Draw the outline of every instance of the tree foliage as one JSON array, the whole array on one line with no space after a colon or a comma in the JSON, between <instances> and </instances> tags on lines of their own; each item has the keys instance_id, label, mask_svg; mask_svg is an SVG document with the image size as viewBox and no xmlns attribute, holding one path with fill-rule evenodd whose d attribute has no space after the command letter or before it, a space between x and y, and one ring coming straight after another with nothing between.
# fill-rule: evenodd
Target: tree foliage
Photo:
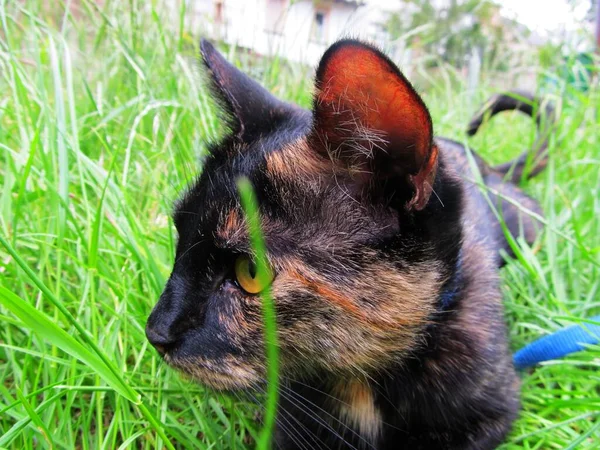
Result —
<instances>
[{"instance_id":1,"label":"tree foliage","mask_svg":"<svg viewBox=\"0 0 600 450\"><path fill-rule=\"evenodd\" d=\"M421 48L429 54L435 55L452 64L461 67L466 61L466 57L472 53L473 49L480 51L484 49L494 53L498 44L506 38L504 19L500 20L499 11L500 7L491 0L448 0L444 2L434 2L427 0L402 0L401 12L392 13L386 24L388 32L392 39L405 38L408 45L414 48Z\"/></svg>"}]
</instances>

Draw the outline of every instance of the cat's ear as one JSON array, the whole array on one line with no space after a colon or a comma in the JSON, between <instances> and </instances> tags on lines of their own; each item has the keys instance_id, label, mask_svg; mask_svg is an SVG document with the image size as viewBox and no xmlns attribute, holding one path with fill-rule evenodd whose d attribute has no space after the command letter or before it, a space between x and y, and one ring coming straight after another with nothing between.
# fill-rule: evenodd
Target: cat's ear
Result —
<instances>
[{"instance_id":1,"label":"cat's ear","mask_svg":"<svg viewBox=\"0 0 600 450\"><path fill-rule=\"evenodd\" d=\"M200 44L202 60L208 71L217 100L224 109L225 117L235 137L243 141L248 141L273 130L293 112L293 106L280 101L259 84L227 61L211 43L203 39Z\"/></svg>"},{"instance_id":2,"label":"cat's ear","mask_svg":"<svg viewBox=\"0 0 600 450\"><path fill-rule=\"evenodd\" d=\"M319 65L316 76L316 91L313 107L314 122L311 134L313 146L327 152L327 156L345 164L355 173L357 178L370 183L385 182L392 178L406 182L412 191L406 205L408 209L423 210L431 194L437 166L437 150L432 141L432 127L430 115L423 102L408 81L385 55L369 45L353 40L345 40L334 44L324 55Z\"/></svg>"}]
</instances>

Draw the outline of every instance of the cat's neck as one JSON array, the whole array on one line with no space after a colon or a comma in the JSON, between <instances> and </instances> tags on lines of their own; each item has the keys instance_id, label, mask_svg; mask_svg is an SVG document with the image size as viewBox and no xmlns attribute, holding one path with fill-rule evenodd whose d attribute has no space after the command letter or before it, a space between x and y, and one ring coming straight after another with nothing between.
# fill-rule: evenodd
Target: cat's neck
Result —
<instances>
[{"instance_id":1,"label":"cat's neck","mask_svg":"<svg viewBox=\"0 0 600 450\"><path fill-rule=\"evenodd\" d=\"M438 306L441 311L447 311L453 308L456 304L459 298L465 282L465 277L463 263L463 253L462 248L458 253L456 261L452 270L452 274L444 284L442 287L439 297Z\"/></svg>"}]
</instances>

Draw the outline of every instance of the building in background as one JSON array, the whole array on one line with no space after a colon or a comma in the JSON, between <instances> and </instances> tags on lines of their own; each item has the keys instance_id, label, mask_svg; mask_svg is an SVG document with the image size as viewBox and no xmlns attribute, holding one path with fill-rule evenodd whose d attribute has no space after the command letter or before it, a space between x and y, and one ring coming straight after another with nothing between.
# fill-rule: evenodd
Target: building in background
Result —
<instances>
[{"instance_id":1,"label":"building in background","mask_svg":"<svg viewBox=\"0 0 600 450\"><path fill-rule=\"evenodd\" d=\"M185 0L187 4L186 18L189 29L195 30L203 36L223 41L229 44L248 49L260 55L272 56L279 55L293 61L314 65L328 46L340 38L346 36L357 37L370 40L386 48L390 40L385 30L386 16L385 8L366 4L362 1L346 0Z\"/></svg>"},{"instance_id":2,"label":"building in background","mask_svg":"<svg viewBox=\"0 0 600 450\"><path fill-rule=\"evenodd\" d=\"M257 55L271 57L276 56L315 67L326 48L342 37L355 37L377 44L410 78L419 67L427 68L429 74L448 66L459 69L474 92L479 83L481 70L501 72L505 73L508 86L535 87L537 76L535 72L508 73L511 67L521 67L520 58L531 58L531 48L543 45L544 41L520 22L504 16L500 0L181 0L169 4L177 5L174 11L184 14L185 28L197 35L223 42ZM185 11L180 10L181 2L185 2ZM427 83L427 76L420 82Z\"/></svg>"}]
</instances>

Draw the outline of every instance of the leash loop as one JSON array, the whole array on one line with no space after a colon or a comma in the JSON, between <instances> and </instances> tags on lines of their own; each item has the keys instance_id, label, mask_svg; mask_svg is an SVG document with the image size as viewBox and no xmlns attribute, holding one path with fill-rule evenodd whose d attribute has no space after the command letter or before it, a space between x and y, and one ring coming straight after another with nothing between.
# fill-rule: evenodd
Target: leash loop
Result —
<instances>
[{"instance_id":1,"label":"leash loop","mask_svg":"<svg viewBox=\"0 0 600 450\"><path fill-rule=\"evenodd\" d=\"M570 326L538 339L527 345L515 353L513 357L515 368L522 370L542 362L561 358L569 354L583 350L588 345L600 344L600 316L596 316L589 319L597 324L586 323Z\"/></svg>"}]
</instances>

